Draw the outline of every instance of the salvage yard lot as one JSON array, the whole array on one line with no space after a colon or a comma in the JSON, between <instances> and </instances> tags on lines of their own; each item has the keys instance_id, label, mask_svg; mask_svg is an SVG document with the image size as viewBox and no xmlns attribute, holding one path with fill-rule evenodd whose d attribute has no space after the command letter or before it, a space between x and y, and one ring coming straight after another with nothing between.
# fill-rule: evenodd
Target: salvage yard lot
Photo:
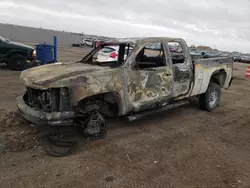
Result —
<instances>
[{"instance_id":1,"label":"salvage yard lot","mask_svg":"<svg viewBox=\"0 0 250 188\"><path fill-rule=\"evenodd\" d=\"M250 79L244 79L246 64L234 63L234 80L230 89L222 92L221 105L211 113L200 110L195 99L188 105L132 122L119 118L111 121L108 125L107 139L90 142L86 144L82 141L73 153L67 157L61 158L50 157L45 154L36 139L40 132L19 117L15 105L15 97L23 93L24 87L19 78L20 72L13 72L4 66L0 67L0 156L0 187L28 187L92 187L137 187L207 187L250 187L250 85ZM91 49L83 48L59 47L59 61L77 61Z\"/></svg>"}]
</instances>

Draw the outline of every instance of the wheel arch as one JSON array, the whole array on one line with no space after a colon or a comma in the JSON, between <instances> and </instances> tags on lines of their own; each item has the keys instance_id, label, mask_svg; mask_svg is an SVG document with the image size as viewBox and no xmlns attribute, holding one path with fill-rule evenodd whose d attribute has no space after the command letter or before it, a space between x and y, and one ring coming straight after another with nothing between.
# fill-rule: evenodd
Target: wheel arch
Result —
<instances>
[{"instance_id":1,"label":"wheel arch","mask_svg":"<svg viewBox=\"0 0 250 188\"><path fill-rule=\"evenodd\" d=\"M95 95L89 96L78 101L76 107L77 108L79 108L88 101L94 101L96 100L103 101L108 104L112 106L114 111L113 111L115 115L119 115L118 116L122 114L122 101L120 96L118 92L105 92L103 93L99 93Z\"/></svg>"},{"instance_id":2,"label":"wheel arch","mask_svg":"<svg viewBox=\"0 0 250 188\"><path fill-rule=\"evenodd\" d=\"M193 90L191 94L191 96L194 96L202 94L206 92L208 88L210 83L215 83L219 85L222 89L224 87L227 77L228 76L225 69L221 68L217 69L216 68L215 66L210 72L210 70L204 71L202 69L198 68L196 68L195 78L195 82Z\"/></svg>"},{"instance_id":3,"label":"wheel arch","mask_svg":"<svg viewBox=\"0 0 250 188\"><path fill-rule=\"evenodd\" d=\"M28 56L28 52L21 50L13 50L15 51L10 51L7 55L7 60L12 56L18 54L24 55L26 58Z\"/></svg>"},{"instance_id":4,"label":"wheel arch","mask_svg":"<svg viewBox=\"0 0 250 188\"><path fill-rule=\"evenodd\" d=\"M223 69L219 69L221 70L217 70L213 72L211 76L210 81L209 83L214 82L212 83L216 83L222 88L224 86L227 76L227 74L225 70Z\"/></svg>"}]
</instances>

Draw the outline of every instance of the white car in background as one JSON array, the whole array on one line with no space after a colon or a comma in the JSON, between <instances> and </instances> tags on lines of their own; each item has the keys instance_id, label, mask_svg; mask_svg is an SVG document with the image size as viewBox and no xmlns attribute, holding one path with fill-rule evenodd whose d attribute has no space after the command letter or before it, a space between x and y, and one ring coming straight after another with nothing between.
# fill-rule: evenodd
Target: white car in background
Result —
<instances>
[{"instance_id":1,"label":"white car in background","mask_svg":"<svg viewBox=\"0 0 250 188\"><path fill-rule=\"evenodd\" d=\"M89 46L93 47L91 46L93 46L93 41L89 39L83 39L82 41L82 45Z\"/></svg>"},{"instance_id":2,"label":"white car in background","mask_svg":"<svg viewBox=\"0 0 250 188\"><path fill-rule=\"evenodd\" d=\"M104 48L100 50L98 54L97 59L96 61L99 62L108 62L117 61L118 59L119 50L119 46L105 46ZM124 60L126 60L127 56L127 52L128 48L126 47L125 51ZM130 47L129 50L128 54L130 54L132 52L133 48L134 47Z\"/></svg>"}]
</instances>

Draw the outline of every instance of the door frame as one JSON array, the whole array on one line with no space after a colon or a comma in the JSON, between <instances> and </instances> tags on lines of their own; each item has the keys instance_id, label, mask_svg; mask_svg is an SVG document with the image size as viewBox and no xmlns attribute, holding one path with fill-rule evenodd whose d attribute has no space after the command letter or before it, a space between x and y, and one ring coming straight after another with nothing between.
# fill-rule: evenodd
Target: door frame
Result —
<instances>
[{"instance_id":1,"label":"door frame","mask_svg":"<svg viewBox=\"0 0 250 188\"><path fill-rule=\"evenodd\" d=\"M165 41L158 41L160 40L152 41L144 43L138 50L134 55L131 65L127 68L128 80L128 96L130 104L128 111L138 112L144 110L157 107L157 106L161 106L167 103L172 98L173 80L173 71L171 62L169 60L169 54L167 46ZM136 64L136 57L146 45L152 44L156 43L160 43L165 57L165 66L155 67L142 69L138 69L134 68ZM146 89L146 85L149 81L148 78L150 75L159 78L159 87L161 87L162 91L159 96L154 97L153 96L151 100L144 95L148 92L150 92L150 88ZM144 96L138 102L135 96L140 94ZM164 96L164 91L162 86L167 86L168 84L169 88L165 90L166 94ZM142 76L147 77L145 80L141 80ZM165 81L162 80L165 76ZM144 104L143 101L147 101ZM164 76L164 71L166 73ZM158 70L158 75L157 73Z\"/></svg>"},{"instance_id":2,"label":"door frame","mask_svg":"<svg viewBox=\"0 0 250 188\"><path fill-rule=\"evenodd\" d=\"M180 40L176 39L172 39L168 41L167 42L167 47L169 54L169 61L170 61L172 66L173 80L173 97L175 98L188 95L189 94L192 87L194 74L193 71L193 65L191 57L189 54L189 51L187 46L185 42L181 38ZM171 56L170 50L168 43L170 42L176 42L180 44L182 48L184 57L185 57L185 61L183 63L177 64L173 64L173 62ZM188 87L188 89L185 93L183 92L178 91L178 88L176 88L182 84L184 86ZM183 80L184 82L186 78L178 78L176 74L179 74L180 76L184 76L188 77L189 82L185 84L183 84Z\"/></svg>"}]
</instances>

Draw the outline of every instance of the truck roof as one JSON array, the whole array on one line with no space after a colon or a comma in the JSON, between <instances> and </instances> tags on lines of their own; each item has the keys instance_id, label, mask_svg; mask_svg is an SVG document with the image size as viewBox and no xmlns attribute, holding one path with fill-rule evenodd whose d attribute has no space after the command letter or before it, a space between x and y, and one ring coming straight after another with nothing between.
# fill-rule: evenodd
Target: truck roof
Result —
<instances>
[{"instance_id":1,"label":"truck roof","mask_svg":"<svg viewBox=\"0 0 250 188\"><path fill-rule=\"evenodd\" d=\"M165 40L184 40L180 38L163 37L140 37L138 38L120 38L108 40L107 43L132 43L143 42L153 40L160 40L158 41Z\"/></svg>"}]
</instances>

